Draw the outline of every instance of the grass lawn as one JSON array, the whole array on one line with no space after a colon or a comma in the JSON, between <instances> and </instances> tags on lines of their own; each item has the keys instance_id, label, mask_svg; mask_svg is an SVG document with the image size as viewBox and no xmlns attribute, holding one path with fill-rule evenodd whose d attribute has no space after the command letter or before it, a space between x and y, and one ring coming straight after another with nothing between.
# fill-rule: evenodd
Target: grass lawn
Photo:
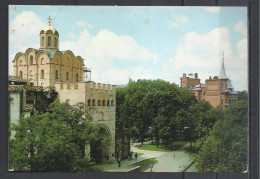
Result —
<instances>
[{"instance_id":1,"label":"grass lawn","mask_svg":"<svg viewBox=\"0 0 260 179\"><path fill-rule=\"evenodd\" d=\"M140 172L147 170L152 162L153 165L158 162L155 158L151 158L153 159L142 160L144 161L138 162L135 164L141 167L140 171L142 171Z\"/></svg>"},{"instance_id":2,"label":"grass lawn","mask_svg":"<svg viewBox=\"0 0 260 179\"><path fill-rule=\"evenodd\" d=\"M172 150L167 150L166 148L166 151L163 147L163 145L159 145L157 149L157 146L156 145L148 144L149 145L145 145L141 147L138 148L140 149L145 150L158 151L169 152Z\"/></svg>"},{"instance_id":3,"label":"grass lawn","mask_svg":"<svg viewBox=\"0 0 260 179\"><path fill-rule=\"evenodd\" d=\"M137 156L140 156L144 154L142 153L138 153L137 151Z\"/></svg>"},{"instance_id":4,"label":"grass lawn","mask_svg":"<svg viewBox=\"0 0 260 179\"><path fill-rule=\"evenodd\" d=\"M165 147L167 148L165 150L163 145L159 145L157 149L157 146L153 144L151 144L145 145L141 147L139 147L139 149L146 150L157 151L161 151L166 152L175 151L177 150L187 143L187 141L183 140L178 140L176 141L171 144Z\"/></svg>"}]
</instances>

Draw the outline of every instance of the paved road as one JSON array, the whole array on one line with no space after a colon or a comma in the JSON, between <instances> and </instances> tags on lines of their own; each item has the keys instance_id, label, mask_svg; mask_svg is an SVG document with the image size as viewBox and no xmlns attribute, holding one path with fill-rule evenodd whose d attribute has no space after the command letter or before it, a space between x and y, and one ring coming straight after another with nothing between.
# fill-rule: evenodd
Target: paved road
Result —
<instances>
[{"instance_id":1,"label":"paved road","mask_svg":"<svg viewBox=\"0 0 260 179\"><path fill-rule=\"evenodd\" d=\"M185 148L189 147L189 143L188 143L186 144L178 150L176 151L175 156L176 157L173 157L172 152L168 152L152 151L138 149L134 147L132 147L132 151L137 152L144 153L143 157L151 158L155 156L158 161L153 167L153 172L182 172L186 167L192 163L192 159L188 156L190 155L185 152ZM150 172L150 169L148 169L144 172Z\"/></svg>"},{"instance_id":2,"label":"paved road","mask_svg":"<svg viewBox=\"0 0 260 179\"><path fill-rule=\"evenodd\" d=\"M175 156L175 158L173 157L172 152L151 151L147 150L142 150L135 147L131 147L131 151L136 152L143 153L143 155L139 156L137 160L130 160L126 159L121 162L121 167L118 167L118 164L107 164L99 165L103 167L105 171L114 172L125 172L134 167L129 164L132 164L142 160L151 158L155 158L159 161L153 166L153 172L182 172L186 167L192 163L192 159L188 156L190 155L185 152L185 148L189 147L189 143L188 143L183 146L183 147L176 151ZM148 169L144 172L150 172L150 169Z\"/></svg>"}]
</instances>

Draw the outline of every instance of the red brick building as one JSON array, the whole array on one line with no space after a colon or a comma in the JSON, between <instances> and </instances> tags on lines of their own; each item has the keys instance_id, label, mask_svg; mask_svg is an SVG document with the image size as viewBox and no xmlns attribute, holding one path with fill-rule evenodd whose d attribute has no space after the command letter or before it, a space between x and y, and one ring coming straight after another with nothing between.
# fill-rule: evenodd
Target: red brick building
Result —
<instances>
[{"instance_id":1,"label":"red brick building","mask_svg":"<svg viewBox=\"0 0 260 179\"><path fill-rule=\"evenodd\" d=\"M203 100L203 99L209 102L212 106L216 107L216 106L220 105L224 108L230 104L231 103L236 101L237 99L237 92L235 91L234 90L232 86L231 81L227 76L225 71L224 62L224 57L223 57L220 71L219 76L214 76L213 79L210 75L209 79L206 79L204 84L201 83L197 73L193 74L190 74L186 75L185 72L181 78L180 77L181 83L180 81L181 86L190 89L195 95L198 101L199 100Z\"/></svg>"}]
</instances>

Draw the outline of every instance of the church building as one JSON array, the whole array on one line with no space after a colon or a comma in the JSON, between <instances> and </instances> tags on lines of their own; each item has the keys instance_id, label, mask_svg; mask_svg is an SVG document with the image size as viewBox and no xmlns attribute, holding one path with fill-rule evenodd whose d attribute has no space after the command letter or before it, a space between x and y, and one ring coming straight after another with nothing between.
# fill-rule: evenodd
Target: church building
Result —
<instances>
[{"instance_id":1,"label":"church building","mask_svg":"<svg viewBox=\"0 0 260 179\"><path fill-rule=\"evenodd\" d=\"M221 105L223 109L231 103L237 101L237 97L238 93L234 90L232 86L231 81L227 76L225 71L224 62L224 52L220 71L219 76L214 76L213 79L210 75L209 79L206 79L204 84L201 83L199 78L198 77L198 73L193 74L189 74L187 75L184 73L180 80L181 87L183 87L187 88L195 94L197 100L205 100L209 102L213 107L218 107L216 106Z\"/></svg>"},{"instance_id":2,"label":"church building","mask_svg":"<svg viewBox=\"0 0 260 179\"><path fill-rule=\"evenodd\" d=\"M65 102L68 99L71 105L75 105L81 101L91 107L91 114L93 118L93 122L98 123L102 128L104 133L110 137L112 144L105 149L100 149L95 143L94 147L90 144L86 146L85 155L94 158L97 163L106 163L112 161L115 151L115 133L116 91L116 85L95 83L90 80L87 74L92 71L89 68L85 67L84 60L81 56L77 56L70 50L65 50L63 51L59 49L59 32L50 24L51 20L49 16L49 24L40 31L39 35L40 45L40 49L28 48L24 53L20 52L16 54L13 60L14 70L14 76L12 79L17 78L24 83L19 83L10 82L9 87L9 93L11 97L15 94L20 94L15 98L21 105L14 107L10 106L11 111L15 109L16 111L21 113L27 110L26 106L30 106L35 107L37 103L42 102L44 98L47 104L51 103L57 96L61 102ZM11 121L16 121L19 119L13 119L11 114ZM43 96L39 99L39 93ZM15 105L15 101L12 103ZM16 117L21 115L15 115Z\"/></svg>"}]
</instances>

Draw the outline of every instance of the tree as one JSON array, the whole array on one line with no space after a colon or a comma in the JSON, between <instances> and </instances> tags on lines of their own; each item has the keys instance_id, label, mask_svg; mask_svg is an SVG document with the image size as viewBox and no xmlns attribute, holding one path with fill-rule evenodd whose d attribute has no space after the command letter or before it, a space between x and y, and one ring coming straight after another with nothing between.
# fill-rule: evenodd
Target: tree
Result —
<instances>
[{"instance_id":1,"label":"tree","mask_svg":"<svg viewBox=\"0 0 260 179\"><path fill-rule=\"evenodd\" d=\"M197 166L200 171L207 172L241 172L247 170L247 132L248 108L247 101L242 100L231 104L224 110L223 117L218 119L210 132L209 136L206 136L202 142L201 141L201 146L197 156Z\"/></svg>"},{"instance_id":2,"label":"tree","mask_svg":"<svg viewBox=\"0 0 260 179\"><path fill-rule=\"evenodd\" d=\"M59 100L55 100L49 107L48 112L41 114L37 113L28 118L21 117L18 125L12 125L11 129L15 131L15 135L14 138L9 137L9 167L17 171L93 171L100 170L99 168L95 167L93 162L90 162L89 158L85 157L85 146L90 141L100 139L99 132L100 128L98 125L91 122L92 118L88 112L88 108L83 104L79 104L76 106L71 106L68 101L61 104ZM109 145L105 138L106 145Z\"/></svg>"},{"instance_id":3,"label":"tree","mask_svg":"<svg viewBox=\"0 0 260 179\"><path fill-rule=\"evenodd\" d=\"M123 123L130 128L132 137L138 138L143 142L145 137L148 137L148 132L151 128L157 144L158 145L161 138L165 144L168 144L175 140L178 134L175 133L182 131L181 126L180 118L175 117L178 111L182 109L187 111L189 108L196 100L195 96L188 89L176 87L178 86L162 80L138 80L137 82L131 81L126 88L117 90L117 95L119 100L117 102L118 107L117 110L117 117L120 117L122 123Z\"/></svg>"},{"instance_id":4,"label":"tree","mask_svg":"<svg viewBox=\"0 0 260 179\"><path fill-rule=\"evenodd\" d=\"M215 122L220 116L222 112L222 110L220 107L214 108L206 101L202 100L196 103L190 107L188 117L184 118L186 121L184 120L185 127L184 134L185 138L190 141L190 147L192 147L192 142L194 142L208 135L210 130L211 130ZM201 147L197 143L197 148Z\"/></svg>"}]
</instances>

